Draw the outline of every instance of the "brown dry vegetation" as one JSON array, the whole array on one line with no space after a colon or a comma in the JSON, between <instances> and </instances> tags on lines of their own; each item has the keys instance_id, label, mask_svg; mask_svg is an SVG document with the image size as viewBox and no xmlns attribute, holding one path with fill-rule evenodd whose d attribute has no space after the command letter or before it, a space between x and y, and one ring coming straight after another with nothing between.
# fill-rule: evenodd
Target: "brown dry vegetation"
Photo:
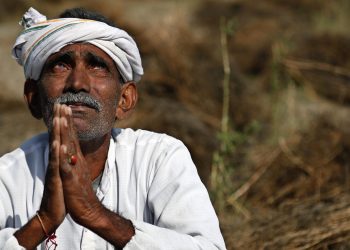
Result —
<instances>
[{"instance_id":1,"label":"brown dry vegetation","mask_svg":"<svg viewBox=\"0 0 350 250\"><path fill-rule=\"evenodd\" d=\"M224 167L219 174L226 178L213 179L211 194L218 211L228 249L350 249L350 197L348 193L350 182L350 38L348 30L350 5L347 0L294 0L176 1L80 1L2 1L0 36L2 61L0 83L2 87L0 107L0 154L15 148L24 138L44 129L40 122L32 121L20 97L23 79L16 75L22 74L6 54L18 30L13 21L19 18L21 12L32 3L51 18L66 7L80 5L97 10L109 16L118 24L131 32L139 44L143 59L145 75L139 87L141 93L139 106L129 120L119 125L165 132L182 139L191 151L202 179L210 189L209 179L214 155L219 155ZM229 131L218 137L221 124L223 66L220 39L220 21L223 17L230 28L227 34L231 74L230 82ZM218 147L224 143L228 150L223 151Z\"/></svg>"}]
</instances>

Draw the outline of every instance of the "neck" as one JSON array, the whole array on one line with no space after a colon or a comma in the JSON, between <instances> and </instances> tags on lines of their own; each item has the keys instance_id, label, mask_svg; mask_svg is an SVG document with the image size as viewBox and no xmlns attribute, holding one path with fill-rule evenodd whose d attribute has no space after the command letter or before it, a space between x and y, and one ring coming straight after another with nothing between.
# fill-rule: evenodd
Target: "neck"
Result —
<instances>
[{"instance_id":1,"label":"neck","mask_svg":"<svg viewBox=\"0 0 350 250\"><path fill-rule=\"evenodd\" d=\"M111 134L112 133L109 133L99 138L94 139L87 141L80 141L80 147L83 154L85 158L87 165L90 169L91 180L93 180L99 176L102 172L104 168L108 153Z\"/></svg>"}]
</instances>

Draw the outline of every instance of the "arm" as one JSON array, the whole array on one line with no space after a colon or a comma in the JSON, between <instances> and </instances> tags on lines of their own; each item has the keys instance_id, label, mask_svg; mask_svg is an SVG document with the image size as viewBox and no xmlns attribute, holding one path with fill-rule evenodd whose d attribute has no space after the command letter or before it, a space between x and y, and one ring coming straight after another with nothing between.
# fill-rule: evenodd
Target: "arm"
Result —
<instances>
[{"instance_id":1,"label":"arm","mask_svg":"<svg viewBox=\"0 0 350 250\"><path fill-rule=\"evenodd\" d=\"M69 213L75 222L89 229L118 248L123 248L130 240L134 234L134 227L130 221L110 211L103 206L96 196L92 188L90 171L92 166L88 166L82 153L80 147L74 128L71 109L64 105L61 106L60 138L59 159L59 171L62 182L62 186L67 213ZM71 154L75 154L78 158L76 165L71 165L68 160Z\"/></svg>"},{"instance_id":2,"label":"arm","mask_svg":"<svg viewBox=\"0 0 350 250\"><path fill-rule=\"evenodd\" d=\"M46 175L44 191L40 209L38 212L46 229L48 234L53 233L60 224L61 224L65 217L65 207L61 180L59 174L59 157L60 131L59 120L60 112L57 106L55 105L53 125L53 129L50 135L50 149L49 164ZM14 233L15 238L16 237L19 244L27 249L33 249L44 240L47 239L39 219L35 216L30 220L21 228Z\"/></svg>"},{"instance_id":3,"label":"arm","mask_svg":"<svg viewBox=\"0 0 350 250\"><path fill-rule=\"evenodd\" d=\"M217 218L210 202L207 191L198 176L187 149L181 144L177 144L171 151L164 152L158 159L157 170L149 189L148 196L147 205L154 216L153 225L140 221L132 221L135 228L135 235L131 238L132 234L127 237L132 239L124 246L125 250L134 249L225 249L225 245L221 236ZM106 209L101 210L98 208L93 210L97 213L86 216L87 220L78 222L88 228L116 246L123 247L118 243L121 239L120 234L128 230L131 223Z\"/></svg>"},{"instance_id":4,"label":"arm","mask_svg":"<svg viewBox=\"0 0 350 250\"><path fill-rule=\"evenodd\" d=\"M148 193L148 205L154 216L154 220L153 225L143 222L133 221L135 228L135 235L125 249L127 250L132 249L225 249L225 244L221 235L217 217L209 199L207 191L200 180L195 167L188 151L182 143L176 143L167 150L159 157L156 172Z\"/></svg>"},{"instance_id":5,"label":"arm","mask_svg":"<svg viewBox=\"0 0 350 250\"><path fill-rule=\"evenodd\" d=\"M66 164L67 157L64 151L64 147L70 144L71 140L68 137L72 136L71 131L68 131L67 121L70 121L66 108L61 105L55 105L53 130L50 136L50 146L49 165L46 173L44 191L39 213L45 228L49 234L55 231L62 222L65 217L66 211L65 199L67 198L69 211L72 216L79 224L84 225L103 237L108 239L113 232L114 240L110 240L114 245L119 246L125 245L130 239L134 233L134 229L131 222L121 217L112 220L110 216L111 212L103 207L97 199L92 190L90 177L87 166L74 166L76 171L73 180L76 185L71 185L72 178L72 172L64 170L71 170L72 166ZM35 216L19 229L13 228L4 228L6 224L6 218L0 215L0 248L9 249L32 249L47 238L40 223L37 216ZM101 218L92 216L94 215L90 211L98 212L105 214ZM115 227L118 229L116 233L107 229ZM2 207L0 199L0 214L4 214ZM85 163L82 155L79 162ZM62 180L65 180L65 188L63 188ZM82 194L86 195L82 197L89 199L81 200ZM115 237L119 231L120 237ZM6 195L6 190L5 193L0 193L0 195ZM0 191L7 189L3 187ZM61 138L66 141L61 141ZM0 188L2 183L0 181Z\"/></svg>"}]
</instances>

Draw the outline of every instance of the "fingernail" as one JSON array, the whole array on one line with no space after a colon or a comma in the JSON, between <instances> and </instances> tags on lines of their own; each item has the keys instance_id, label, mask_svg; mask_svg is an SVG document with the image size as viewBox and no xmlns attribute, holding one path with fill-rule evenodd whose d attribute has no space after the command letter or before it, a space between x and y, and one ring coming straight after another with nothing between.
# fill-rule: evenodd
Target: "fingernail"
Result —
<instances>
[{"instance_id":1,"label":"fingernail","mask_svg":"<svg viewBox=\"0 0 350 250\"><path fill-rule=\"evenodd\" d=\"M64 154L67 154L67 146L66 145L62 145L61 148Z\"/></svg>"},{"instance_id":2,"label":"fingernail","mask_svg":"<svg viewBox=\"0 0 350 250\"><path fill-rule=\"evenodd\" d=\"M55 139L52 144L53 149L56 149L58 145L58 143Z\"/></svg>"},{"instance_id":3,"label":"fingernail","mask_svg":"<svg viewBox=\"0 0 350 250\"><path fill-rule=\"evenodd\" d=\"M57 126L58 120L58 118L57 117L53 119L53 126Z\"/></svg>"}]
</instances>

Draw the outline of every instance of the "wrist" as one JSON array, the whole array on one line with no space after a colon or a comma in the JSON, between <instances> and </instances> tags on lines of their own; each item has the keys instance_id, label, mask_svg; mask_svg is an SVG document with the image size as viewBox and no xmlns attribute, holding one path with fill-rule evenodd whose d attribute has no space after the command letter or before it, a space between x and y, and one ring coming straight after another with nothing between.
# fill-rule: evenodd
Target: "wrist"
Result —
<instances>
[{"instance_id":1,"label":"wrist","mask_svg":"<svg viewBox=\"0 0 350 250\"><path fill-rule=\"evenodd\" d=\"M56 236L55 232L51 233L48 233L48 231L45 226L44 223L39 214L39 212L37 212L36 215L37 219L38 219L41 226L43 232L44 232L46 239L46 249L50 249L52 245L54 248L54 250L56 249L57 245L56 240ZM50 247L49 245L50 243Z\"/></svg>"},{"instance_id":2,"label":"wrist","mask_svg":"<svg viewBox=\"0 0 350 250\"><path fill-rule=\"evenodd\" d=\"M54 238L50 236L54 234L48 232L49 230L47 225L48 225L44 218L40 216L38 212L23 226L14 233L14 235L16 238L18 242L18 244L26 249L35 249L39 244L48 239L52 239ZM56 244L54 241L50 240L51 243Z\"/></svg>"},{"instance_id":3,"label":"wrist","mask_svg":"<svg viewBox=\"0 0 350 250\"><path fill-rule=\"evenodd\" d=\"M53 218L48 214L44 211L41 210L37 211L36 215L40 223L44 233L48 236L55 232L58 227L60 224L60 222L53 220Z\"/></svg>"},{"instance_id":4,"label":"wrist","mask_svg":"<svg viewBox=\"0 0 350 250\"><path fill-rule=\"evenodd\" d=\"M90 228L98 223L103 218L105 213L104 212L105 209L103 205L98 201L92 205L91 204L87 210L86 208L84 212L80 211L76 214L74 212L74 216L71 212L70 214L75 222L87 228Z\"/></svg>"},{"instance_id":5,"label":"wrist","mask_svg":"<svg viewBox=\"0 0 350 250\"><path fill-rule=\"evenodd\" d=\"M126 219L115 213L103 207L104 209L99 218L95 220L95 224L94 222L89 229L91 230L106 240L119 249L122 249L131 239L135 234L135 228L133 224L130 220Z\"/></svg>"}]
</instances>

